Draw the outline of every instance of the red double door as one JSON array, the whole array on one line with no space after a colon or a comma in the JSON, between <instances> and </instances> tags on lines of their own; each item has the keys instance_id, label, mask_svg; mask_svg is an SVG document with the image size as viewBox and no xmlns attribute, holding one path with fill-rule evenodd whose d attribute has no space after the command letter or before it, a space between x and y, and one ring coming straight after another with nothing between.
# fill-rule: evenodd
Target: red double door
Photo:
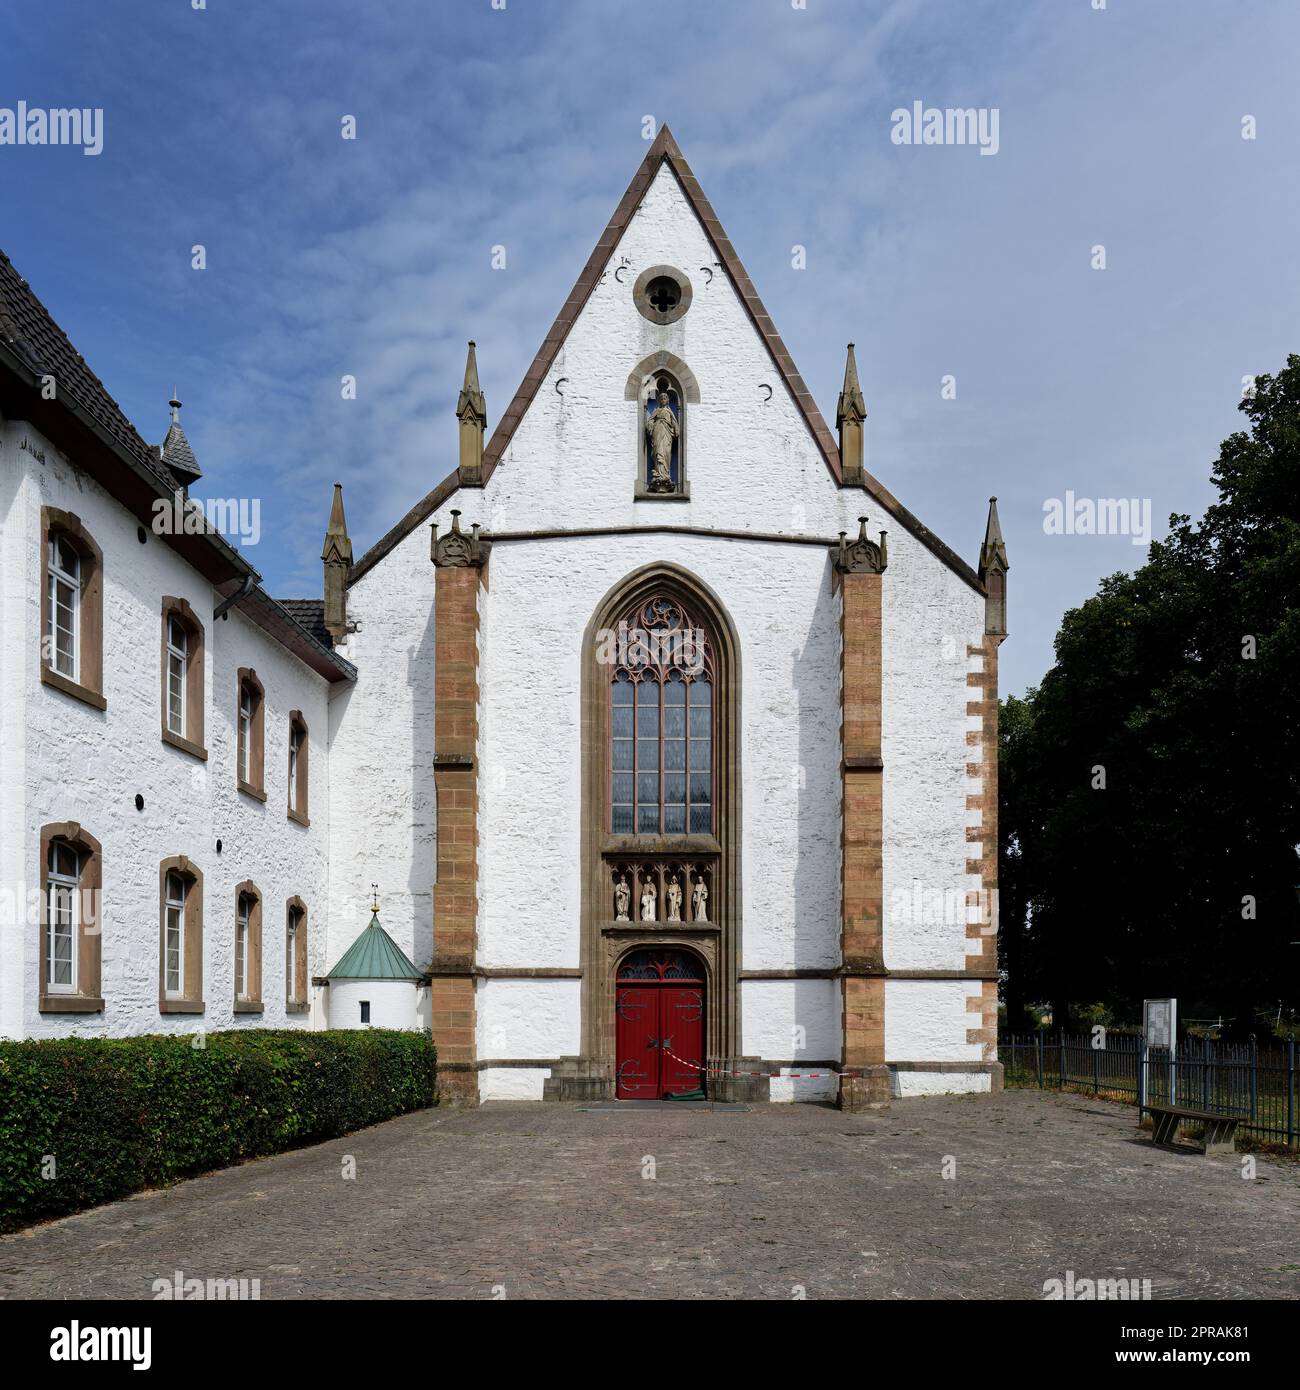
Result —
<instances>
[{"instance_id":1,"label":"red double door","mask_svg":"<svg viewBox=\"0 0 1300 1390\"><path fill-rule=\"evenodd\" d=\"M653 1099L705 1089L704 1026L705 988L701 970L686 953L636 952L620 968L616 986L617 1097L621 1099Z\"/></svg>"}]
</instances>

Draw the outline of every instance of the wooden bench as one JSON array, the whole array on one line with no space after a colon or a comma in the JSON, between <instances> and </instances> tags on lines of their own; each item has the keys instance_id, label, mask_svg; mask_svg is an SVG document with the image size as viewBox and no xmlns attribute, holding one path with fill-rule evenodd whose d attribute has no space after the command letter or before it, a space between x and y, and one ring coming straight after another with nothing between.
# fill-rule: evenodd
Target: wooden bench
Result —
<instances>
[{"instance_id":1,"label":"wooden bench","mask_svg":"<svg viewBox=\"0 0 1300 1390\"><path fill-rule=\"evenodd\" d=\"M1167 1104L1147 1103L1140 1106L1140 1113L1150 1113L1153 1123L1153 1144L1173 1146L1179 1123L1193 1122L1203 1125L1201 1152L1207 1154L1235 1152L1235 1132L1241 1118L1229 1116Z\"/></svg>"}]
</instances>

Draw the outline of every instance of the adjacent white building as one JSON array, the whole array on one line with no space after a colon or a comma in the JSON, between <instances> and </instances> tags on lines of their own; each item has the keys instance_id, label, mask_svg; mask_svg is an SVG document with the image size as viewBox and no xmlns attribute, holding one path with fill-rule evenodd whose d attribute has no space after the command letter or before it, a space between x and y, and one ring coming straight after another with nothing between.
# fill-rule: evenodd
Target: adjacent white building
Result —
<instances>
[{"instance_id":1,"label":"adjacent white building","mask_svg":"<svg viewBox=\"0 0 1300 1390\"><path fill-rule=\"evenodd\" d=\"M1005 627L1006 554L992 506L975 565L940 543L864 466L864 403L851 347L832 435L684 158L665 128L648 153L515 396L490 432L472 343L459 404L457 466L367 553L354 558L337 490L325 541L323 600L274 601L238 552L210 529L156 534L153 509L200 478L178 416L161 447L141 440L7 261L0 261L0 765L0 868L9 901L0 930L0 1033L13 1037L259 1026L362 1025L432 1027L446 1090L475 1098L834 1097L850 1108L902 1095L996 1086L996 669ZM354 938L371 882L384 886L385 917ZM352 956L384 961L397 975L356 976Z\"/></svg>"}]
</instances>

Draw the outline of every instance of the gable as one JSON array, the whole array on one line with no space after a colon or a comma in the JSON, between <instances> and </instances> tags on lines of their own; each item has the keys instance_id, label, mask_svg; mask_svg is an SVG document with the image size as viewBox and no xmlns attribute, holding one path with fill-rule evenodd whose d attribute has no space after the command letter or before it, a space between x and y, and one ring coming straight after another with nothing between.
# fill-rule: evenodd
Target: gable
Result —
<instances>
[{"instance_id":1,"label":"gable","mask_svg":"<svg viewBox=\"0 0 1300 1390\"><path fill-rule=\"evenodd\" d=\"M484 449L481 482L464 484L455 469L354 565L349 582L355 582L463 487L484 488L477 503L467 491L460 501L488 531L558 523L544 513L557 503L566 525L640 526L672 521L720 529L745 521L774 531L855 529L866 494L976 591L984 592L976 573L867 473L860 484L845 485L837 443L691 169L665 126L639 167ZM656 352L669 354L699 378L705 410L690 417L692 428L713 427L709 450L695 454L728 473L729 496L698 490L682 512L669 518L651 504L634 509L631 485L639 421L625 386ZM632 281L658 261L671 264L688 278L693 296L690 312L669 327L656 326L632 307Z\"/></svg>"},{"instance_id":2,"label":"gable","mask_svg":"<svg viewBox=\"0 0 1300 1390\"><path fill-rule=\"evenodd\" d=\"M646 155L533 360L512 401L498 423L484 451L484 470L488 477L499 462L538 389L595 288L600 284L617 251L652 185L660 183L666 173L671 174L697 218L717 258L720 269L728 276L771 356L773 365L800 409L833 478L839 483L841 475L838 447L729 239L666 124Z\"/></svg>"}]
</instances>

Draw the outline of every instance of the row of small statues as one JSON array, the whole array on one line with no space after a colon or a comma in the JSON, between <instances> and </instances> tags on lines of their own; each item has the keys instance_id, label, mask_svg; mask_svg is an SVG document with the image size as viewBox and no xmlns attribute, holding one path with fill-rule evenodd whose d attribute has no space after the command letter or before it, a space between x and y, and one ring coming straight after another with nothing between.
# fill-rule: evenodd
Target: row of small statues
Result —
<instances>
[{"instance_id":1,"label":"row of small statues","mask_svg":"<svg viewBox=\"0 0 1300 1390\"><path fill-rule=\"evenodd\" d=\"M667 910L667 921L680 923L683 892L676 873L671 873L664 893ZM631 888L624 873L620 873L618 882L615 887L616 921L630 921ZM657 890L653 881L648 878L644 881L640 899L640 921L647 922L656 921ZM693 921L707 922L708 887L702 877L697 879L692 892Z\"/></svg>"}]
</instances>

